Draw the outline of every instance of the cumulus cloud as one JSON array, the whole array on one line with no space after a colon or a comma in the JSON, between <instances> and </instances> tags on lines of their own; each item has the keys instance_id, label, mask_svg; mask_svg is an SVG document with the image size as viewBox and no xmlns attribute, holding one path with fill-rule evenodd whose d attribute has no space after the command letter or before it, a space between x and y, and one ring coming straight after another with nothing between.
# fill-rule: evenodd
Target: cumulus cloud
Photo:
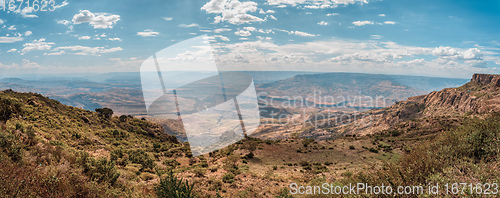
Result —
<instances>
[{"instance_id":1,"label":"cumulus cloud","mask_svg":"<svg viewBox=\"0 0 500 198\"><path fill-rule=\"evenodd\" d=\"M396 24L396 22L392 21L385 21L384 24Z\"/></svg>"},{"instance_id":2,"label":"cumulus cloud","mask_svg":"<svg viewBox=\"0 0 500 198\"><path fill-rule=\"evenodd\" d=\"M27 18L37 18L38 16L33 14L29 14L33 12L34 12L34 8L32 7L27 6L25 7L24 8L20 10L18 9L15 11L14 12L21 15L22 17Z\"/></svg>"},{"instance_id":3,"label":"cumulus cloud","mask_svg":"<svg viewBox=\"0 0 500 198\"><path fill-rule=\"evenodd\" d=\"M23 34L26 36L28 36L32 35L32 32L31 31L27 31Z\"/></svg>"},{"instance_id":4,"label":"cumulus cloud","mask_svg":"<svg viewBox=\"0 0 500 198\"><path fill-rule=\"evenodd\" d=\"M151 29L147 29L142 32L137 32L137 35L143 37L154 37L160 34L158 33L160 32L156 32Z\"/></svg>"},{"instance_id":5,"label":"cumulus cloud","mask_svg":"<svg viewBox=\"0 0 500 198\"><path fill-rule=\"evenodd\" d=\"M46 38L42 38L38 40L34 40L33 42L23 44L22 54L25 54L26 52L33 51L37 51L50 50L55 43L53 42L46 42Z\"/></svg>"},{"instance_id":6,"label":"cumulus cloud","mask_svg":"<svg viewBox=\"0 0 500 198\"><path fill-rule=\"evenodd\" d=\"M335 16L339 15L339 13L328 13L327 16Z\"/></svg>"},{"instance_id":7,"label":"cumulus cloud","mask_svg":"<svg viewBox=\"0 0 500 198\"><path fill-rule=\"evenodd\" d=\"M4 23L4 22L1 18L0 21L0 25Z\"/></svg>"},{"instance_id":8,"label":"cumulus cloud","mask_svg":"<svg viewBox=\"0 0 500 198\"><path fill-rule=\"evenodd\" d=\"M265 20L253 15L247 13L256 12L257 10L257 3L252 1L241 2L237 0L211 0L205 4L201 9L207 11L205 12L218 15L213 18L215 23L225 22L226 21L232 24L240 24L256 22L261 22Z\"/></svg>"},{"instance_id":9,"label":"cumulus cloud","mask_svg":"<svg viewBox=\"0 0 500 198\"><path fill-rule=\"evenodd\" d=\"M8 53L12 52L16 52L18 50L14 48L12 49L11 49L7 51Z\"/></svg>"},{"instance_id":10,"label":"cumulus cloud","mask_svg":"<svg viewBox=\"0 0 500 198\"><path fill-rule=\"evenodd\" d=\"M383 17L387 16L384 14L379 14L378 16Z\"/></svg>"},{"instance_id":11,"label":"cumulus cloud","mask_svg":"<svg viewBox=\"0 0 500 198\"><path fill-rule=\"evenodd\" d=\"M241 30L234 32L235 35L242 36L246 36L244 37L249 36L251 35L250 31L246 30Z\"/></svg>"},{"instance_id":12,"label":"cumulus cloud","mask_svg":"<svg viewBox=\"0 0 500 198\"><path fill-rule=\"evenodd\" d=\"M222 69L226 67L235 70L247 70L251 68L256 70L283 69L283 65L287 65L288 70L302 70L307 67L310 71L357 72L361 71L379 73L405 74L456 77L467 77L474 72L484 72L489 71L484 61L483 52L479 49L473 48L435 47L421 47L400 45L394 42L350 40L333 39L328 41L319 41L289 44L280 45L275 43L269 38L257 36L257 41L248 41L230 44L213 45L217 56L215 56Z\"/></svg>"},{"instance_id":13,"label":"cumulus cloud","mask_svg":"<svg viewBox=\"0 0 500 198\"><path fill-rule=\"evenodd\" d=\"M328 22L322 21L317 24L324 26L328 25Z\"/></svg>"},{"instance_id":14,"label":"cumulus cloud","mask_svg":"<svg viewBox=\"0 0 500 198\"><path fill-rule=\"evenodd\" d=\"M372 21L354 21L352 24L356 26L361 26L374 24L374 22Z\"/></svg>"},{"instance_id":15,"label":"cumulus cloud","mask_svg":"<svg viewBox=\"0 0 500 198\"><path fill-rule=\"evenodd\" d=\"M9 26L7 29L11 31L15 31L16 30L15 25L11 25L13 26Z\"/></svg>"},{"instance_id":16,"label":"cumulus cloud","mask_svg":"<svg viewBox=\"0 0 500 198\"><path fill-rule=\"evenodd\" d=\"M120 16L106 13L95 13L95 14L87 10L81 10L78 14L74 15L73 19L72 20L73 24L89 23L91 25L96 29L110 29L120 20Z\"/></svg>"},{"instance_id":17,"label":"cumulus cloud","mask_svg":"<svg viewBox=\"0 0 500 198\"><path fill-rule=\"evenodd\" d=\"M162 17L162 19L166 20L164 21L169 21L173 20L173 17Z\"/></svg>"},{"instance_id":18,"label":"cumulus cloud","mask_svg":"<svg viewBox=\"0 0 500 198\"><path fill-rule=\"evenodd\" d=\"M477 48L471 48L465 51L460 50L456 48L454 48L447 46L445 47L441 46L432 50L432 55L441 57L441 58L445 59L449 59L470 60L483 60L484 53L480 50Z\"/></svg>"}]
</instances>

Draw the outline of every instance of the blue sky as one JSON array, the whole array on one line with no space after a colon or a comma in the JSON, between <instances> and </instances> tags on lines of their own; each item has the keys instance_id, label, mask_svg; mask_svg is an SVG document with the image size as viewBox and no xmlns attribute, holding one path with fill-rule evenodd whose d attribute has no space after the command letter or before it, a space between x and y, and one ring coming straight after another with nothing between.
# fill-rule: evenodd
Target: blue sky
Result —
<instances>
[{"instance_id":1,"label":"blue sky","mask_svg":"<svg viewBox=\"0 0 500 198\"><path fill-rule=\"evenodd\" d=\"M91 0L81 1L61 0L47 1L47 11L35 11L33 7L26 7L26 0L19 9L19 1L15 2L16 7L10 11L6 0L7 10L1 9L4 1L0 0L0 68L3 74L26 73L68 73L121 72L138 71L143 61L157 51L181 41L205 34L209 36L215 59L219 67L225 70L282 70L377 73L454 77L470 77L472 73L499 73L500 55L500 11L500 1L412 1L390 0L373 1L367 0L269 0L257 1L231 0L187 1L135 1L121 0L95 1ZM180 60L193 61L197 53L181 54Z\"/></svg>"}]
</instances>

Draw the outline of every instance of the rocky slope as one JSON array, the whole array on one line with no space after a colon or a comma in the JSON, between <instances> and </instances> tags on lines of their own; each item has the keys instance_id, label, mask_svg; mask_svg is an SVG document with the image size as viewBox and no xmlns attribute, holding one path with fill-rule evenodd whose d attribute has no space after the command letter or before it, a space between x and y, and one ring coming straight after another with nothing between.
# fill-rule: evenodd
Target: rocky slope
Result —
<instances>
[{"instance_id":1,"label":"rocky slope","mask_svg":"<svg viewBox=\"0 0 500 198\"><path fill-rule=\"evenodd\" d=\"M356 134L367 134L390 129L403 122L415 121L421 118L428 117L453 117L470 116L476 114L483 114L487 113L500 112L500 75L484 74L474 74L471 81L460 87L454 88L447 88L440 91L435 91L425 95L412 97L405 101L397 102L392 106L378 110L374 110L367 112L368 118L373 119L370 126L359 124L360 123L370 123L366 120L359 120L350 124L341 127L341 132Z\"/></svg>"}]
</instances>

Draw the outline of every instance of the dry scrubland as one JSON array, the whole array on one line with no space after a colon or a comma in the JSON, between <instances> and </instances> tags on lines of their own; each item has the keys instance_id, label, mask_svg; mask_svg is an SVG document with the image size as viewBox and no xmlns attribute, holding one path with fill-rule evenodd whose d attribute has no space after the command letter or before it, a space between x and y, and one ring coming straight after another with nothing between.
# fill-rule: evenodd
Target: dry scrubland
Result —
<instances>
[{"instance_id":1,"label":"dry scrubland","mask_svg":"<svg viewBox=\"0 0 500 198\"><path fill-rule=\"evenodd\" d=\"M419 116L400 118L381 130L361 136L354 134L331 140L316 140L304 138L301 131L293 132L288 139L276 140L264 140L248 137L229 147L202 156L192 157L188 143L180 143L172 136L165 134L161 125L129 116L112 116L110 109L99 109L99 113L66 106L37 94L29 93L18 93L7 90L0 93L0 193L5 197L208 197L290 197L286 189L293 182L302 185L319 185L325 182L341 185L351 183L364 182L374 185L386 184L399 185L425 185L429 183L450 183L461 182L474 183L499 182L500 174L498 159L500 148L500 117L498 113L478 111L450 111L442 115L436 113L426 114L427 109L418 110ZM490 84L472 83L465 87L457 88L453 91L486 98L488 102L496 97ZM397 106L382 111L391 112L409 108Z\"/></svg>"}]
</instances>

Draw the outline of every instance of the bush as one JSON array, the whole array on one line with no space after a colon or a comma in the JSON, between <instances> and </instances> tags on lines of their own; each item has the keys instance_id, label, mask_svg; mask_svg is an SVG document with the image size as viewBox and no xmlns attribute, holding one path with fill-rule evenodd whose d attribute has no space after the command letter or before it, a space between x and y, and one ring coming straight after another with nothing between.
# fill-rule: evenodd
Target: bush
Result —
<instances>
[{"instance_id":1,"label":"bush","mask_svg":"<svg viewBox=\"0 0 500 198\"><path fill-rule=\"evenodd\" d=\"M174 168L179 165L181 164L174 159L165 159L163 162L163 163L165 166L169 166L173 168Z\"/></svg>"},{"instance_id":2,"label":"bush","mask_svg":"<svg viewBox=\"0 0 500 198\"><path fill-rule=\"evenodd\" d=\"M133 163L141 164L143 166L142 169L148 168L153 169L155 166L154 159L147 153L144 150L140 149L135 149L137 150L132 150L128 152L129 156L129 160Z\"/></svg>"},{"instance_id":3,"label":"bush","mask_svg":"<svg viewBox=\"0 0 500 198\"><path fill-rule=\"evenodd\" d=\"M232 173L231 172L227 173L223 176L222 181L226 183L233 183L234 181L234 177L236 176Z\"/></svg>"},{"instance_id":4,"label":"bush","mask_svg":"<svg viewBox=\"0 0 500 198\"><path fill-rule=\"evenodd\" d=\"M351 145L350 147L349 145L349 149L354 150L355 148L355 147Z\"/></svg>"},{"instance_id":5,"label":"bush","mask_svg":"<svg viewBox=\"0 0 500 198\"><path fill-rule=\"evenodd\" d=\"M21 104L16 100L18 99L11 99L1 98L0 101L0 121L5 121L9 120L12 116L21 112Z\"/></svg>"},{"instance_id":6,"label":"bush","mask_svg":"<svg viewBox=\"0 0 500 198\"><path fill-rule=\"evenodd\" d=\"M115 166L115 162L107 159L108 158L102 158L97 160L89 156L89 154L85 152L81 152L78 161L84 169L84 173L92 180L99 182L99 183L106 182L112 185L114 184L120 175L117 171Z\"/></svg>"},{"instance_id":7,"label":"bush","mask_svg":"<svg viewBox=\"0 0 500 198\"><path fill-rule=\"evenodd\" d=\"M165 178L160 178L160 182L155 186L156 195L159 197L178 198L188 198L195 197L192 192L194 185L194 184L189 185L189 182L187 181L184 182L183 179L178 179L174 175L172 171L170 171Z\"/></svg>"}]
</instances>

